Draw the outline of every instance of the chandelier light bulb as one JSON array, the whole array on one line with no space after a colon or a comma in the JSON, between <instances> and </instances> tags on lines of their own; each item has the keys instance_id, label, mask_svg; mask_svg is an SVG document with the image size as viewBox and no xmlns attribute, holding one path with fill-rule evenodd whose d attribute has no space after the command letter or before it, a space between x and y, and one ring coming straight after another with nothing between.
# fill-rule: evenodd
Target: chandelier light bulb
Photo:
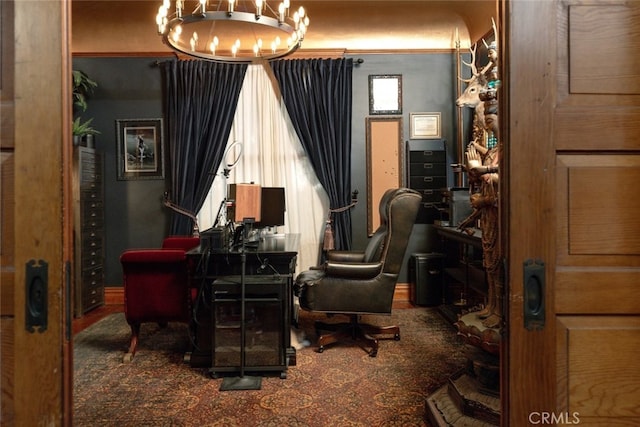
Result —
<instances>
[{"instance_id":1,"label":"chandelier light bulb","mask_svg":"<svg viewBox=\"0 0 640 427\"><path fill-rule=\"evenodd\" d=\"M295 24L295 30L298 30L299 26L300 18L299 12L295 12L293 16L293 20Z\"/></svg>"},{"instance_id":2,"label":"chandelier light bulb","mask_svg":"<svg viewBox=\"0 0 640 427\"><path fill-rule=\"evenodd\" d=\"M163 19L166 18L168 11L168 9L163 6L160 6L158 10L158 12L156 16L156 22L159 26L161 24Z\"/></svg>"},{"instance_id":3,"label":"chandelier light bulb","mask_svg":"<svg viewBox=\"0 0 640 427\"><path fill-rule=\"evenodd\" d=\"M193 51L197 50L198 44L198 36L197 32L194 32L191 37L190 42L191 50Z\"/></svg>"},{"instance_id":4,"label":"chandelier light bulb","mask_svg":"<svg viewBox=\"0 0 640 427\"><path fill-rule=\"evenodd\" d=\"M284 22L285 18L285 8L284 3L280 3L278 9L278 20L280 24Z\"/></svg>"},{"instance_id":5,"label":"chandelier light bulb","mask_svg":"<svg viewBox=\"0 0 640 427\"><path fill-rule=\"evenodd\" d=\"M262 14L263 4L263 0L257 0L255 1L256 5L256 19L259 19Z\"/></svg>"},{"instance_id":6,"label":"chandelier light bulb","mask_svg":"<svg viewBox=\"0 0 640 427\"><path fill-rule=\"evenodd\" d=\"M229 13L233 13L234 11L234 4L235 0L228 0L228 11Z\"/></svg>"},{"instance_id":7,"label":"chandelier light bulb","mask_svg":"<svg viewBox=\"0 0 640 427\"><path fill-rule=\"evenodd\" d=\"M237 54L238 48L235 44L234 44L231 49L232 53L232 56L235 58Z\"/></svg>"},{"instance_id":8,"label":"chandelier light bulb","mask_svg":"<svg viewBox=\"0 0 640 427\"><path fill-rule=\"evenodd\" d=\"M211 43L210 44L210 50L215 57L215 55L217 47L219 44L219 40L217 36L214 36L214 37Z\"/></svg>"},{"instance_id":9,"label":"chandelier light bulb","mask_svg":"<svg viewBox=\"0 0 640 427\"><path fill-rule=\"evenodd\" d=\"M182 32L182 26L178 25L179 26L176 26L172 34L173 41L177 43L180 39L180 36Z\"/></svg>"}]
</instances>

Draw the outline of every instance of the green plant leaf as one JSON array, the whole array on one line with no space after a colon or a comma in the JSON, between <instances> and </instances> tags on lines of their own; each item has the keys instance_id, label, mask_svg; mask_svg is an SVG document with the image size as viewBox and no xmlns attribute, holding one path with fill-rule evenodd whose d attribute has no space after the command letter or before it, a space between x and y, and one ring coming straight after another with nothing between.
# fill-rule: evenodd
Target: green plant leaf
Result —
<instances>
[{"instance_id":1,"label":"green plant leaf","mask_svg":"<svg viewBox=\"0 0 640 427\"><path fill-rule=\"evenodd\" d=\"M81 122L81 118L77 117L73 122L72 127L72 131L73 135L77 135L82 136L91 134L92 135L99 135L101 132L93 128L91 125L93 118L88 119L84 122Z\"/></svg>"}]
</instances>

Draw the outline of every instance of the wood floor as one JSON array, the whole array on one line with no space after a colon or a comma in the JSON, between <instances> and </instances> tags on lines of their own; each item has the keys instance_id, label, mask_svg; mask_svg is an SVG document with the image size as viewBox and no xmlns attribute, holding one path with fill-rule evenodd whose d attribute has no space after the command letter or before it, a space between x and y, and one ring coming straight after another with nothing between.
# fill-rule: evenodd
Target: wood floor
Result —
<instances>
[{"instance_id":1,"label":"wood floor","mask_svg":"<svg viewBox=\"0 0 640 427\"><path fill-rule=\"evenodd\" d=\"M98 321L103 318L113 313L124 312L124 305L115 304L113 305L104 305L93 310L87 313L81 317L74 319L72 323L72 330L74 335L90 326Z\"/></svg>"}]
</instances>

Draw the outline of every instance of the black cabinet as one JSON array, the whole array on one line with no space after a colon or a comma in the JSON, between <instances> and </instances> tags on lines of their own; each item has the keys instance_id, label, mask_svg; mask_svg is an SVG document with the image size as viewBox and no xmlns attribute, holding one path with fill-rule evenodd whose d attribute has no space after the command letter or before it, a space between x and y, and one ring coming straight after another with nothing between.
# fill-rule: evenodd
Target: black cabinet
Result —
<instances>
[{"instance_id":1,"label":"black cabinet","mask_svg":"<svg viewBox=\"0 0 640 427\"><path fill-rule=\"evenodd\" d=\"M104 304L104 210L103 187L103 165L102 156L93 149L84 147L77 147L74 157L73 177L75 266L74 281L74 316L79 317L90 310Z\"/></svg>"},{"instance_id":2,"label":"black cabinet","mask_svg":"<svg viewBox=\"0 0 640 427\"><path fill-rule=\"evenodd\" d=\"M444 267L444 304L440 309L448 319L455 322L462 309L466 309L486 302L487 284L486 276L483 266L482 239L482 232L478 229L468 229L464 231L454 227L435 225L436 230L441 239L441 250L445 254Z\"/></svg>"},{"instance_id":3,"label":"black cabinet","mask_svg":"<svg viewBox=\"0 0 640 427\"><path fill-rule=\"evenodd\" d=\"M247 364L252 371L280 371L283 377L287 366L296 365L295 350L291 345L290 330L293 319L293 276L296 267L299 244L299 234L285 234L262 239L257 248L249 249L245 252L246 306L247 345L252 347L253 354L248 356ZM193 279L199 289L194 308L193 331L194 346L190 355L191 367L209 367L213 376L220 372L231 372L239 369L239 336L240 291L239 278L242 273L242 253L237 251L210 249L203 245L187 251L187 255L198 268ZM270 347L266 349L267 342Z\"/></svg>"},{"instance_id":4,"label":"black cabinet","mask_svg":"<svg viewBox=\"0 0 640 427\"><path fill-rule=\"evenodd\" d=\"M418 141L408 141L406 154L407 168L407 186L422 194L422 204L416 219L417 224L432 224L441 217L443 194L447 187L447 172L446 149L444 140L422 140Z\"/></svg>"},{"instance_id":5,"label":"black cabinet","mask_svg":"<svg viewBox=\"0 0 640 427\"><path fill-rule=\"evenodd\" d=\"M410 297L411 303L415 305L436 306L443 303L443 270L444 254L438 253L415 253L411 255L409 266L410 290Z\"/></svg>"},{"instance_id":6,"label":"black cabinet","mask_svg":"<svg viewBox=\"0 0 640 427\"><path fill-rule=\"evenodd\" d=\"M248 371L264 372L277 370L283 378L288 366L287 354L290 323L288 319L288 287L287 278L270 276L245 276L244 346L241 345L242 329L242 321L241 276L224 277L214 281L212 285L212 323L213 328L212 344L213 348L210 372L214 377L221 372L235 372L241 369L241 351L244 351L244 368Z\"/></svg>"}]
</instances>

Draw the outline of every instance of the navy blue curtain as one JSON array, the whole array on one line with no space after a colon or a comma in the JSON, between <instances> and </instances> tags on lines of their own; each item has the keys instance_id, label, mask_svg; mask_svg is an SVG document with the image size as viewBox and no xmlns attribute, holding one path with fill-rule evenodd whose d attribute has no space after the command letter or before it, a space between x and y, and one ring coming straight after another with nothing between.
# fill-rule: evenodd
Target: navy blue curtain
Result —
<instances>
[{"instance_id":1,"label":"navy blue curtain","mask_svg":"<svg viewBox=\"0 0 640 427\"><path fill-rule=\"evenodd\" d=\"M172 202L187 211L197 213L201 208L213 182L226 147L245 74L247 68L247 64L231 64L189 60L185 61L168 61L163 63L165 82L165 94L170 160L171 183L169 196ZM192 227L191 218L174 212L169 232L174 235L191 235Z\"/></svg>"},{"instance_id":2,"label":"navy blue curtain","mask_svg":"<svg viewBox=\"0 0 640 427\"><path fill-rule=\"evenodd\" d=\"M286 106L297 134L321 184L328 194L331 210L343 208L351 204L351 128L352 106L352 81L353 59L309 59L272 61L271 65L279 85ZM341 250L350 250L352 241L350 209L332 214L335 248Z\"/></svg>"}]
</instances>

